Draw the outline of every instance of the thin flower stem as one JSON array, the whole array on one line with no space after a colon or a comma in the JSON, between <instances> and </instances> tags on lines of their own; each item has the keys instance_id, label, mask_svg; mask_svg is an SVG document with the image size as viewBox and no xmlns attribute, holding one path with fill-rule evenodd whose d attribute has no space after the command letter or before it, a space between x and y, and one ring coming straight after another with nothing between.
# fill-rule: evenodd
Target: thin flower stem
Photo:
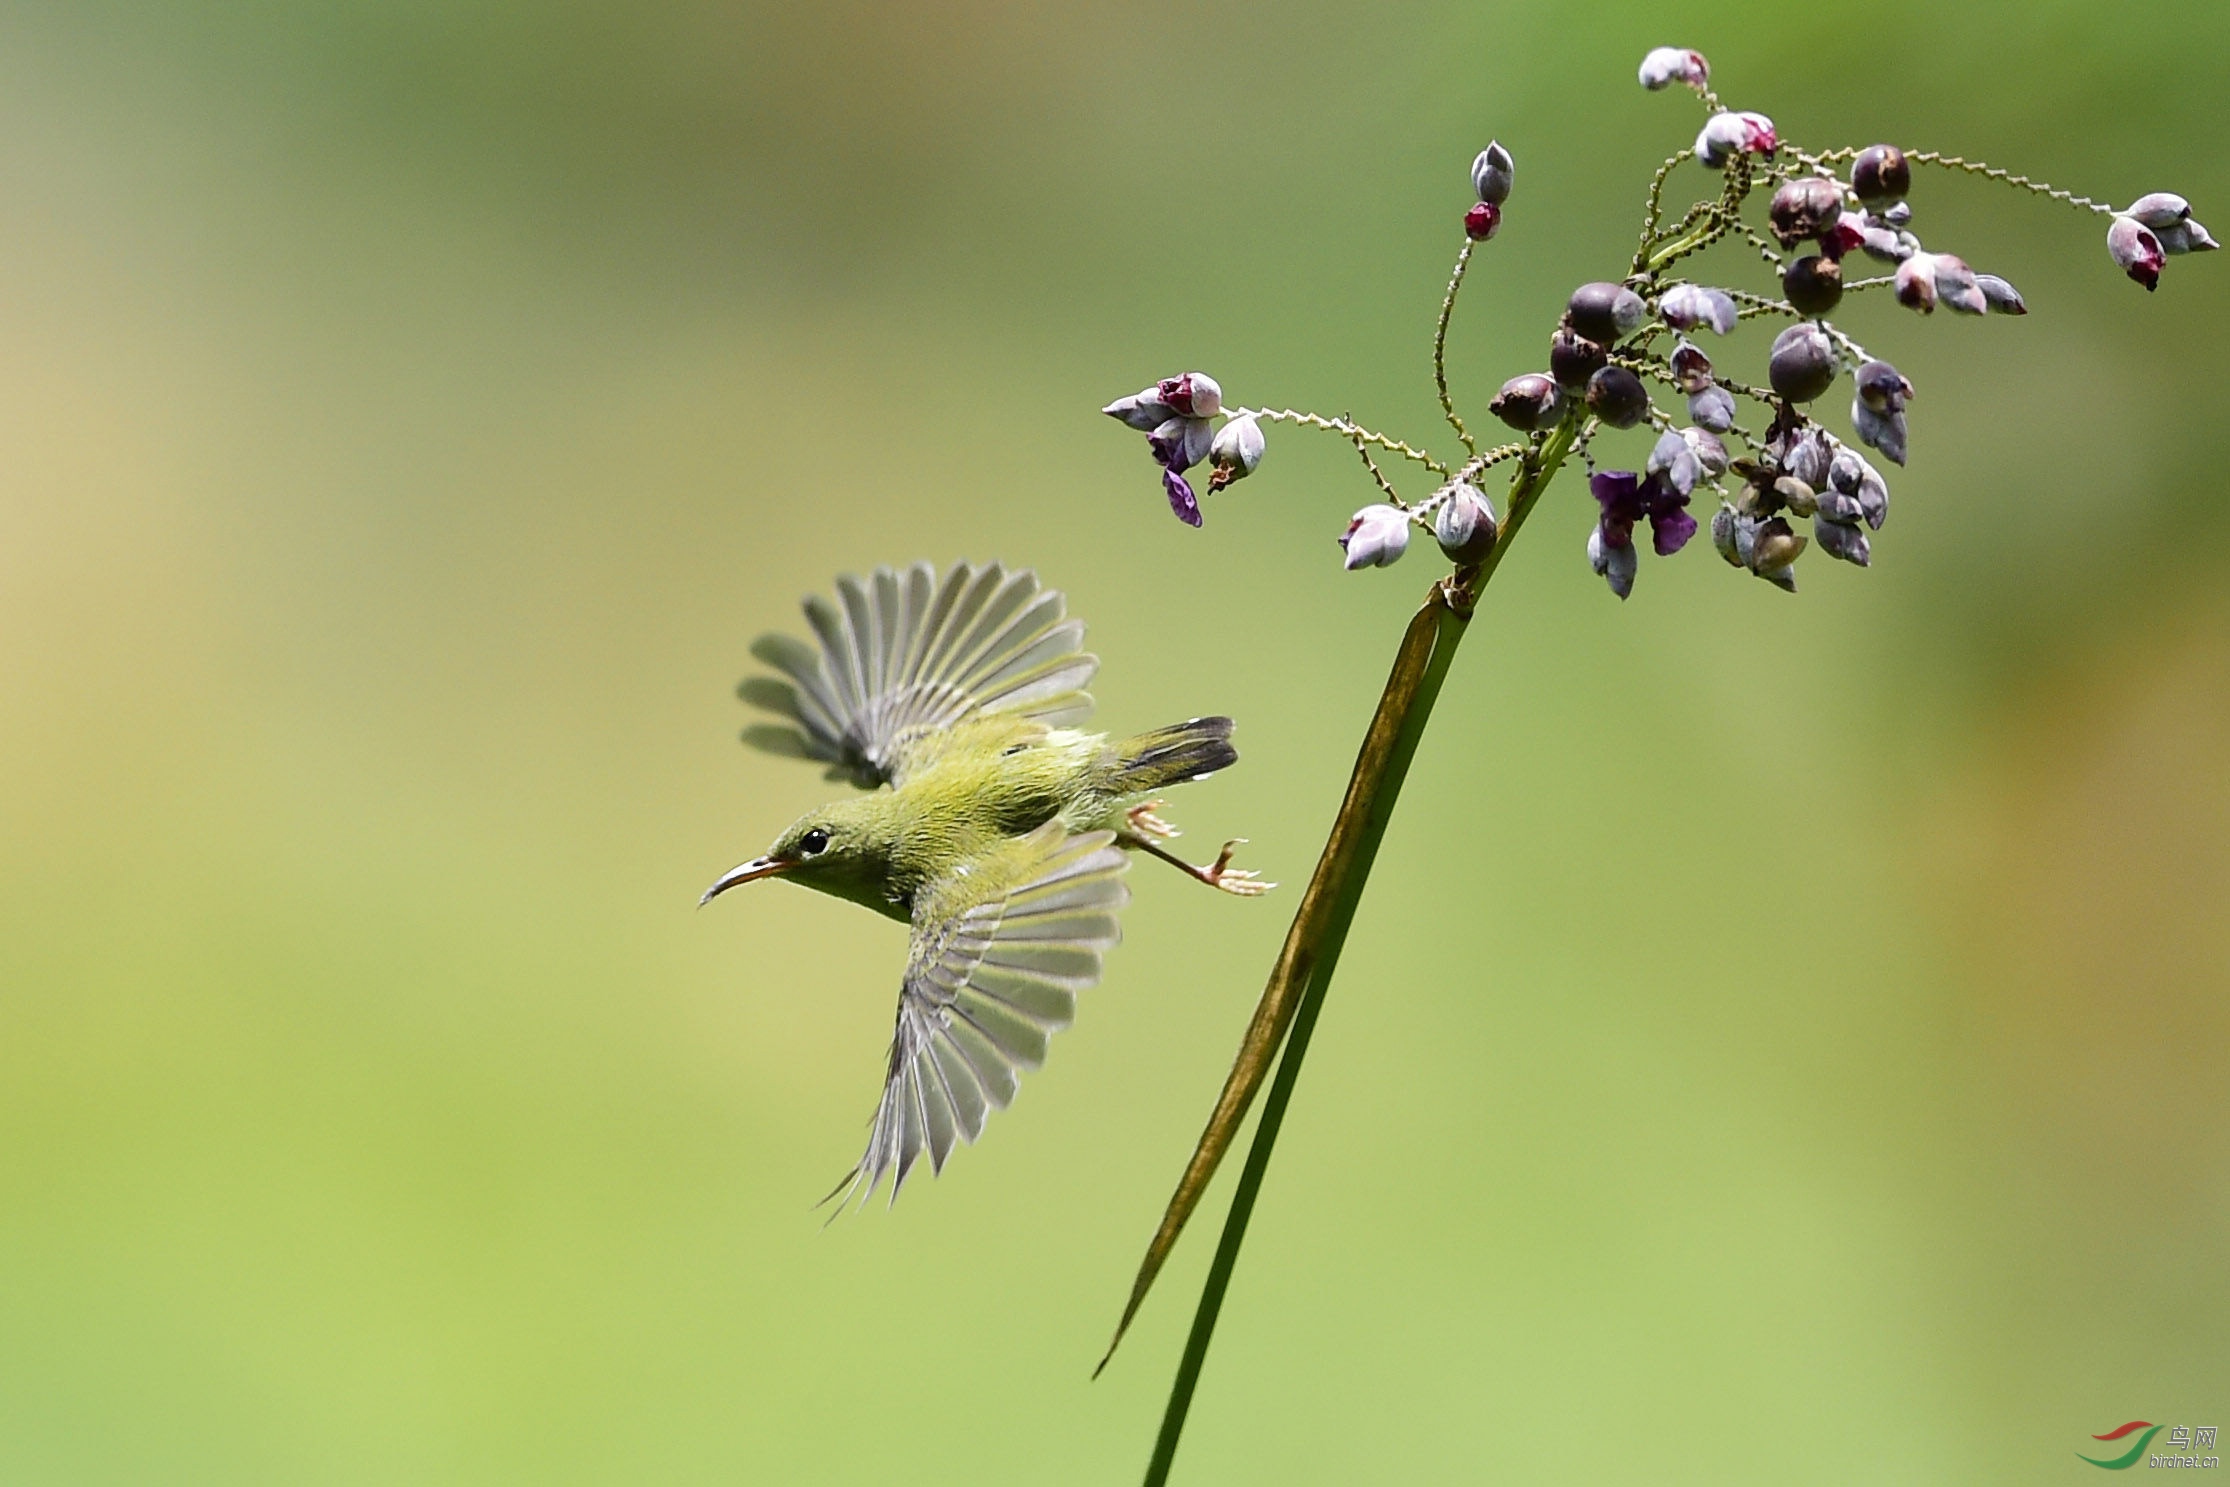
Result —
<instances>
[{"instance_id":1,"label":"thin flower stem","mask_svg":"<svg viewBox=\"0 0 2230 1487\"><path fill-rule=\"evenodd\" d=\"M1732 225L1731 230L1754 246L1765 263L1777 270L1784 268L1787 256L1764 236L1738 219Z\"/></svg>"},{"instance_id":2,"label":"thin flower stem","mask_svg":"<svg viewBox=\"0 0 2230 1487\"><path fill-rule=\"evenodd\" d=\"M1191 1327L1145 1478L1146 1487L1165 1484L1261 1184L1314 1027L1387 823L1446 673L1484 585L1490 580L1510 542L1572 449L1583 421L1576 409L1528 453L1510 488L1508 520L1487 559L1437 584L1406 632L1329 837L1221 1095L1149 1249L1110 1348L1111 1357L1259 1091L1275 1057L1277 1069Z\"/></svg>"},{"instance_id":3,"label":"thin flower stem","mask_svg":"<svg viewBox=\"0 0 2230 1487\"><path fill-rule=\"evenodd\" d=\"M1456 259L1439 314L1433 342L1432 362L1437 393L1446 418L1469 453L1477 454L1477 446L1455 408L1449 391L1445 367L1445 345L1455 302L1475 245L1468 235Z\"/></svg>"},{"instance_id":4,"label":"thin flower stem","mask_svg":"<svg viewBox=\"0 0 2230 1487\"><path fill-rule=\"evenodd\" d=\"M2113 216L2117 210L2109 204L2075 194L1981 162L1971 162L1961 157L1930 151L1905 152L1908 161L1961 171L2010 185L2022 190L2099 214Z\"/></svg>"},{"instance_id":5,"label":"thin flower stem","mask_svg":"<svg viewBox=\"0 0 2230 1487\"><path fill-rule=\"evenodd\" d=\"M1445 478L1449 473L1449 467L1429 454L1406 443L1353 423L1345 418L1334 419L1290 409L1260 409L1234 408L1227 411L1234 417L1250 415L1262 419L1331 431L1350 439L1367 443L1426 466Z\"/></svg>"},{"instance_id":6,"label":"thin flower stem","mask_svg":"<svg viewBox=\"0 0 2230 1487\"><path fill-rule=\"evenodd\" d=\"M1353 440L1357 452L1370 475L1391 504L1405 512L1409 509L1372 457L1368 447L1359 437Z\"/></svg>"},{"instance_id":7,"label":"thin flower stem","mask_svg":"<svg viewBox=\"0 0 2230 1487\"><path fill-rule=\"evenodd\" d=\"M1684 161L1693 157L1693 149L1684 149L1667 158L1654 173L1648 189L1644 224L1631 275L1641 275L1651 244L1656 240L1661 220L1661 203L1663 187L1671 171Z\"/></svg>"},{"instance_id":8,"label":"thin flower stem","mask_svg":"<svg viewBox=\"0 0 2230 1487\"><path fill-rule=\"evenodd\" d=\"M1478 454L1459 468L1453 478L1457 481L1469 481L1493 466L1526 453L1531 446L1524 443L1509 443Z\"/></svg>"}]
</instances>

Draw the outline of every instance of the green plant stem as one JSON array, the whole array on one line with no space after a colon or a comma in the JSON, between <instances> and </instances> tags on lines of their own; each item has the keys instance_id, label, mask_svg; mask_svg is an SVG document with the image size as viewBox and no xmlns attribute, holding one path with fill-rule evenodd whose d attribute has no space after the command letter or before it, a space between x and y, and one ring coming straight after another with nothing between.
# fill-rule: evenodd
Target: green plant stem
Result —
<instances>
[{"instance_id":1,"label":"green plant stem","mask_svg":"<svg viewBox=\"0 0 2230 1487\"><path fill-rule=\"evenodd\" d=\"M1286 1022L1280 1057L1185 1346L1145 1478L1146 1487L1165 1485L1223 1301L1319 1013L1403 782L1482 587L1579 435L1576 411L1526 461L1513 482L1504 533L1484 562L1437 584L1406 630L1331 833L1223 1097L1150 1252L1122 1324L1126 1327L1220 1154L1217 1123L1231 1107L1242 1115L1259 1080L1260 1058L1250 1058L1260 1028ZM1289 1022L1276 1014L1280 1001L1291 1007ZM1283 994L1297 986L1297 1003Z\"/></svg>"}]
</instances>

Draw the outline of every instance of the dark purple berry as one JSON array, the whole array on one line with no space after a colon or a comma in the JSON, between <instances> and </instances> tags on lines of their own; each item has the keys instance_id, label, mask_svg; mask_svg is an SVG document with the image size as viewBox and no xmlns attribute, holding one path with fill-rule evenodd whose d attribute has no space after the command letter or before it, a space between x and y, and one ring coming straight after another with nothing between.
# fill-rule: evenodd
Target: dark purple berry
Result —
<instances>
[{"instance_id":1,"label":"dark purple berry","mask_svg":"<svg viewBox=\"0 0 2230 1487\"><path fill-rule=\"evenodd\" d=\"M1865 205L1878 210L1905 197L1909 192L1911 181L1910 166L1903 152L1893 145L1877 144L1860 151L1851 168L1851 181L1854 192Z\"/></svg>"},{"instance_id":2,"label":"dark purple berry","mask_svg":"<svg viewBox=\"0 0 2230 1487\"><path fill-rule=\"evenodd\" d=\"M1646 389L1637 375L1624 367L1606 365L1592 375L1586 387L1586 401L1591 411L1608 426L1619 429L1632 428L1648 415L1649 401Z\"/></svg>"},{"instance_id":3,"label":"dark purple berry","mask_svg":"<svg viewBox=\"0 0 2230 1487\"><path fill-rule=\"evenodd\" d=\"M1556 382L1563 388L1576 391L1586 387L1593 374L1607 363L1607 353L1603 346L1578 334L1568 326L1559 328L1552 338L1550 350L1550 371Z\"/></svg>"},{"instance_id":4,"label":"dark purple berry","mask_svg":"<svg viewBox=\"0 0 2230 1487\"><path fill-rule=\"evenodd\" d=\"M1784 293L1790 304L1805 316L1823 316L1835 308L1843 293L1842 277L1838 263L1832 259L1814 255L1800 258L1790 264L1783 274Z\"/></svg>"},{"instance_id":5,"label":"dark purple berry","mask_svg":"<svg viewBox=\"0 0 2230 1487\"><path fill-rule=\"evenodd\" d=\"M1579 335L1606 346L1613 344L1636 331L1648 317L1647 305L1639 295L1619 284L1606 282L1584 284L1572 294L1567 311L1569 324Z\"/></svg>"}]
</instances>

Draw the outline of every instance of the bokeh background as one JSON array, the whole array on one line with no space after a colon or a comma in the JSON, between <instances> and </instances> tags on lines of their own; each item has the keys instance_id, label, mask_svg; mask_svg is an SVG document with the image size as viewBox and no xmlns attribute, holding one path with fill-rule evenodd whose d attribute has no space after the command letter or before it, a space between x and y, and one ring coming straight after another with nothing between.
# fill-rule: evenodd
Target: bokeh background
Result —
<instances>
[{"instance_id":1,"label":"bokeh background","mask_svg":"<svg viewBox=\"0 0 2230 1487\"><path fill-rule=\"evenodd\" d=\"M1123 948L1046 1069L941 1180L824 1230L810 1205L854 1158L875 1093L904 932L782 885L694 909L701 886L827 792L813 771L739 748L747 644L840 569L972 555L1036 565L1091 623L1108 726L1234 713L1245 764L1171 803L1193 846L1246 834L1256 866L1304 880L1426 562L1344 576L1330 539L1370 488L1342 443L1274 429L1265 469L1187 531L1169 519L1139 442L1095 410L1160 373L1204 366L1239 399L1318 407L1442 443L1424 358L1477 147L1501 137L1520 185L1458 318L1450 371L1469 408L1538 361L1563 292L1624 263L1647 171L1698 126L1693 101L1633 84L1648 45L1704 47L1727 94L1807 142L1962 148L2117 200L2172 187L2230 228L2230 11L2216 5L1720 6L1681 33L1643 6L1197 6L260 3L8 7L0 84L0 1474L14 1483L1126 1482L1140 1471L1230 1177L1105 1378L1086 1382L1295 901L1236 902L1142 870ZM1914 456L1869 573L1808 558L1794 601L1692 549L1616 604L1584 567L1585 489L1561 484L1497 581L1421 754L1302 1083L1178 1463L1188 1481L2085 1481L2075 1450L2123 1420L2230 1425L2230 565L2223 544L2229 262L2179 259L2151 297L2113 271L2098 220L1953 177L1923 175L1921 228L2024 289L2027 320L1917 320L1877 300L1846 320L1916 381Z\"/></svg>"}]
</instances>

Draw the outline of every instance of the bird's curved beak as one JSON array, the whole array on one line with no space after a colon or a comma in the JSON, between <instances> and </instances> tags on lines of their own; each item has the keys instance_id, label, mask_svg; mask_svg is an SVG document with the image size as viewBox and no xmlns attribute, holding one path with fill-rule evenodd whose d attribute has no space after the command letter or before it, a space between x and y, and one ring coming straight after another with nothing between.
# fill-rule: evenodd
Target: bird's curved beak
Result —
<instances>
[{"instance_id":1,"label":"bird's curved beak","mask_svg":"<svg viewBox=\"0 0 2230 1487\"><path fill-rule=\"evenodd\" d=\"M739 865L717 879L704 893L700 899L700 906L733 887L758 879L788 872L797 866L796 862L770 857L759 857Z\"/></svg>"}]
</instances>

